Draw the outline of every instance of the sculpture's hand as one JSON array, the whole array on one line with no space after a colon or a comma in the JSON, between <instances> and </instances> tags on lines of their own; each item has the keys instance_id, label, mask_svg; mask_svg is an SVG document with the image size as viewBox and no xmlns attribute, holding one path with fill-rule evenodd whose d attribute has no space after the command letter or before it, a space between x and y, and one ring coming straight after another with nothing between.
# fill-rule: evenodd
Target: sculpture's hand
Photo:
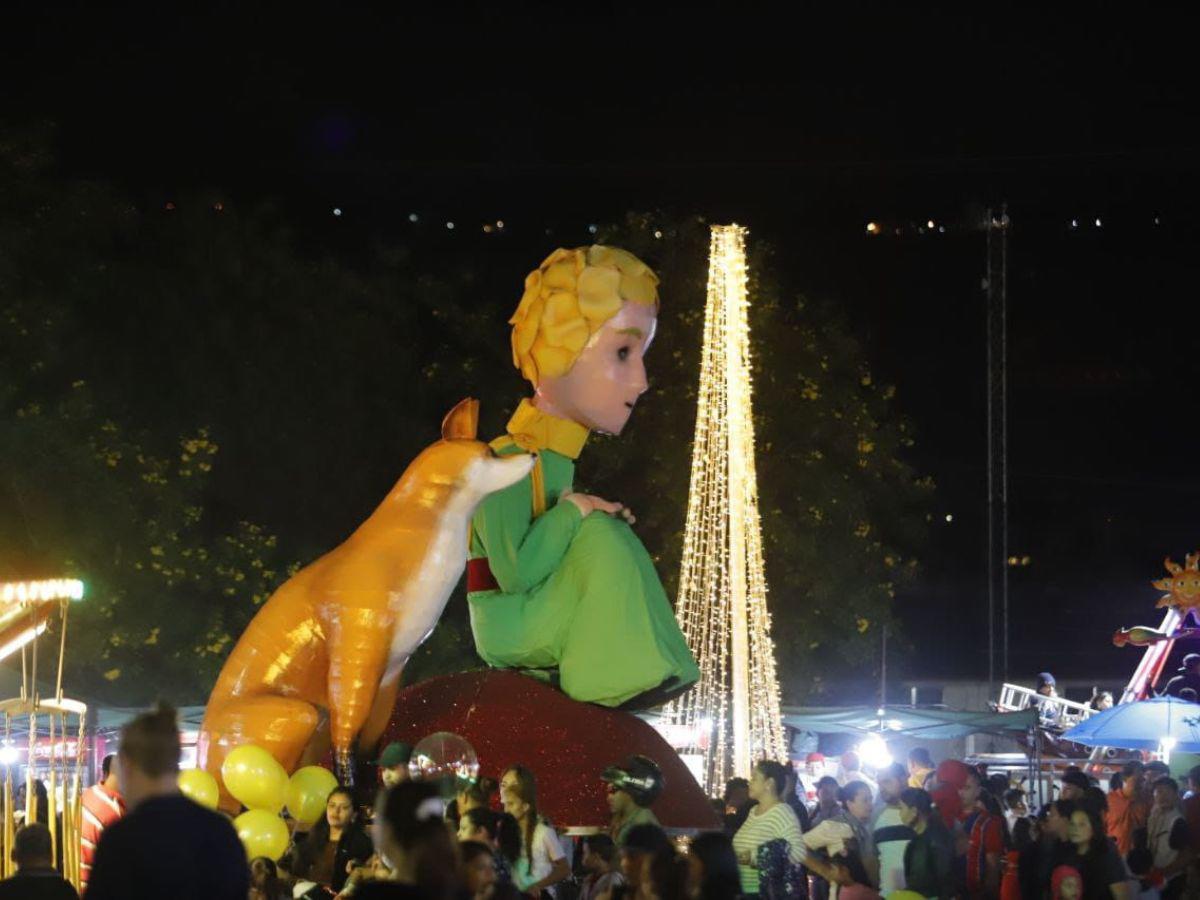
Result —
<instances>
[{"instance_id":1,"label":"sculpture's hand","mask_svg":"<svg viewBox=\"0 0 1200 900\"><path fill-rule=\"evenodd\" d=\"M609 501L594 495L579 493L570 493L565 495L560 499L572 502L579 509L582 516L586 518L590 513L597 511L620 516L632 525L636 520L631 511L619 502Z\"/></svg>"}]
</instances>

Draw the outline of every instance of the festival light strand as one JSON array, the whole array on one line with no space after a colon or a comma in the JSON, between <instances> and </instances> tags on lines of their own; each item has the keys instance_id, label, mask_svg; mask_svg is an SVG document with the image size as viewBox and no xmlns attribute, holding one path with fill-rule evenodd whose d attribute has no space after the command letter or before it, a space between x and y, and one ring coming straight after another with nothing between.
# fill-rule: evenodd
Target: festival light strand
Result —
<instances>
[{"instance_id":1,"label":"festival light strand","mask_svg":"<svg viewBox=\"0 0 1200 900\"><path fill-rule=\"evenodd\" d=\"M703 345L688 506L676 614L700 670L700 681L690 693L668 706L667 716L692 742L683 752L704 755L702 780L709 793L719 789L730 776L748 776L754 762L763 758L782 759L785 750L765 575L755 467L745 242L746 229L735 225L712 227Z\"/></svg>"}]
</instances>

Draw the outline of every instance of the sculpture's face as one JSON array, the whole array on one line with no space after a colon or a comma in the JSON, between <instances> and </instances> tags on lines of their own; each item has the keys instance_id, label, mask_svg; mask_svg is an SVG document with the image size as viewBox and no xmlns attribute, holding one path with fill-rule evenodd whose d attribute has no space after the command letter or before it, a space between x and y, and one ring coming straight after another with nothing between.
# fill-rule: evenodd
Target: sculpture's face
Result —
<instances>
[{"instance_id":1,"label":"sculpture's face","mask_svg":"<svg viewBox=\"0 0 1200 900\"><path fill-rule=\"evenodd\" d=\"M612 434L619 434L625 426L639 397L649 388L643 358L655 334L658 313L653 307L626 301L619 312L605 323L592 337L566 375L543 379L535 391L554 412L592 430Z\"/></svg>"}]
</instances>

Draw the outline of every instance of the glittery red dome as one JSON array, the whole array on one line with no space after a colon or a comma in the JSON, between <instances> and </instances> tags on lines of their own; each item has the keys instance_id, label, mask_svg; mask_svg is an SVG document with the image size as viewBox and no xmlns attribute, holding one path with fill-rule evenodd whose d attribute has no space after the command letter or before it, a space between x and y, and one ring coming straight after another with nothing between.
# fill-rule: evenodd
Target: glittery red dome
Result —
<instances>
[{"instance_id":1,"label":"glittery red dome","mask_svg":"<svg viewBox=\"0 0 1200 900\"><path fill-rule=\"evenodd\" d=\"M607 826L609 819L605 787L599 776L604 768L637 753L657 761L665 777L665 790L651 808L664 827L707 829L720 826L705 794L676 753L650 725L630 713L574 701L557 690L516 672L494 670L437 677L400 692L382 744L399 739L413 745L432 732L447 731L460 735L474 747L480 762L481 774L498 779L506 766L523 763L537 776L539 808L558 828Z\"/></svg>"}]
</instances>

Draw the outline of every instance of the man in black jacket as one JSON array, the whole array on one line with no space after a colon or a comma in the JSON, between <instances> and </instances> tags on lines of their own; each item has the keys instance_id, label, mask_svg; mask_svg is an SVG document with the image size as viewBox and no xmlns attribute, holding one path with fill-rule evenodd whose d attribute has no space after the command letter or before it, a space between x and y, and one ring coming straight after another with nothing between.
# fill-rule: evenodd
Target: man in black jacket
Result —
<instances>
[{"instance_id":1,"label":"man in black jacket","mask_svg":"<svg viewBox=\"0 0 1200 900\"><path fill-rule=\"evenodd\" d=\"M118 781L129 811L125 817L104 831L96 851L87 893L88 900L158 900L168 897L184 900L245 900L249 890L249 872L244 849L230 821L181 795L177 787L180 753L180 738L174 709L161 705L154 711L141 714L122 729L117 761Z\"/></svg>"}]
</instances>

